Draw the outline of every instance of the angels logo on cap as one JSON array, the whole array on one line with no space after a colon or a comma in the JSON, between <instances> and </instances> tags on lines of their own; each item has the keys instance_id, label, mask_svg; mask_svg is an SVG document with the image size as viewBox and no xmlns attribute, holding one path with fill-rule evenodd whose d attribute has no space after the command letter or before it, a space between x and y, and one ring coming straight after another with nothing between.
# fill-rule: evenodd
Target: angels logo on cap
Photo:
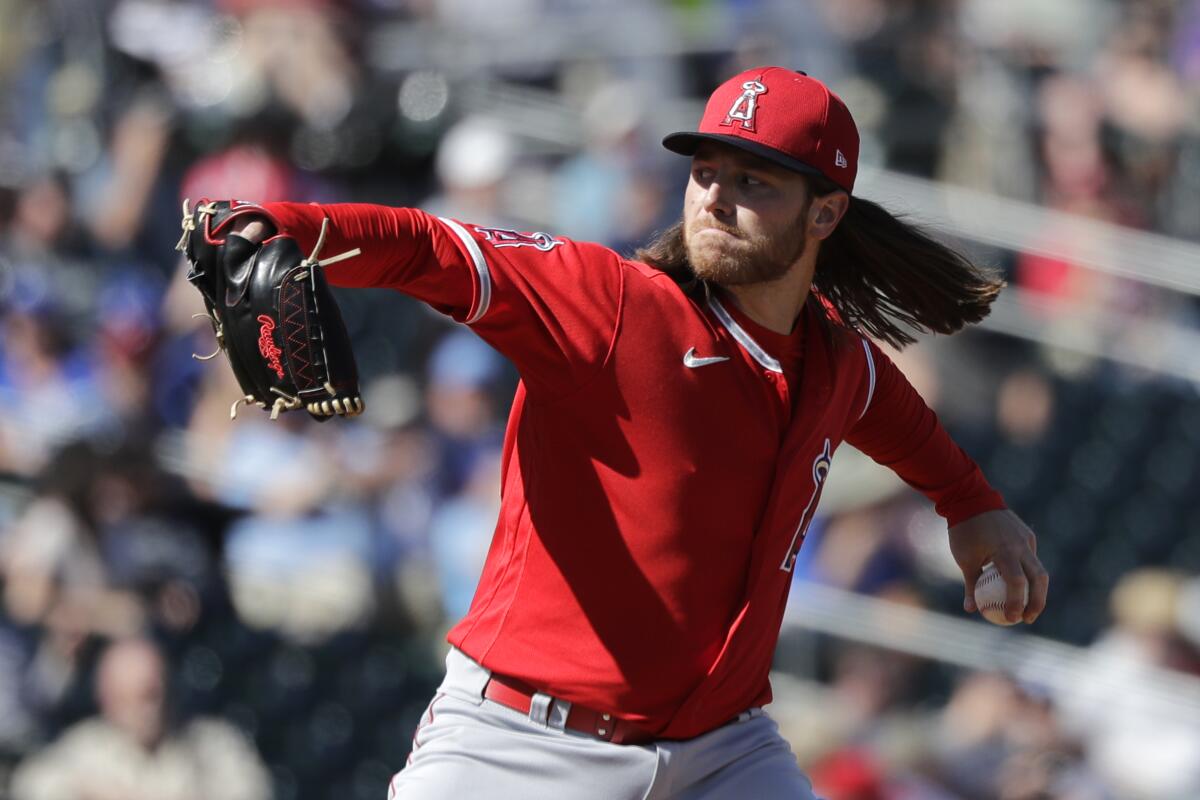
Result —
<instances>
[{"instance_id":1,"label":"angels logo on cap","mask_svg":"<svg viewBox=\"0 0 1200 800\"><path fill-rule=\"evenodd\" d=\"M740 120L742 127L747 130L754 131L754 118L757 107L756 99L758 95L766 93L767 89L762 83L756 80L743 82L742 86L743 92L729 109L724 120L720 124L726 126L732 126L735 120Z\"/></svg>"},{"instance_id":2,"label":"angels logo on cap","mask_svg":"<svg viewBox=\"0 0 1200 800\"><path fill-rule=\"evenodd\" d=\"M857 170L859 135L852 116L842 100L822 82L803 73L775 66L766 66L745 71L721 84L710 96L697 130L673 133L664 138L663 145L674 152L691 156L703 141L718 141L744 150L798 172L821 175L848 192L852 192Z\"/></svg>"}]
</instances>

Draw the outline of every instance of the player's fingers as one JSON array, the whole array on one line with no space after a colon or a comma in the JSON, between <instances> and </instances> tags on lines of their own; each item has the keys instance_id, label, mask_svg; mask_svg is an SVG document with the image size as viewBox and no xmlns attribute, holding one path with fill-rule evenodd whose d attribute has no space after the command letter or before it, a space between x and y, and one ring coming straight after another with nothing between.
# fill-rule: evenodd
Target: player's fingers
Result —
<instances>
[{"instance_id":1,"label":"player's fingers","mask_svg":"<svg viewBox=\"0 0 1200 800\"><path fill-rule=\"evenodd\" d=\"M977 604L974 597L974 588L982 572L983 565L963 569L964 583L964 600L963 604L964 610L968 613L973 613L977 611Z\"/></svg>"},{"instance_id":2,"label":"player's fingers","mask_svg":"<svg viewBox=\"0 0 1200 800\"><path fill-rule=\"evenodd\" d=\"M269 221L262 217L255 215L247 215L234 220L230 233L244 237L253 244L258 244L267 238L272 232Z\"/></svg>"},{"instance_id":3,"label":"player's fingers","mask_svg":"<svg viewBox=\"0 0 1200 800\"><path fill-rule=\"evenodd\" d=\"M1035 554L1024 560L1023 564L1025 573L1029 582L1029 602L1026 604L1022 618L1025 623L1033 623L1045 608L1048 594L1049 575Z\"/></svg>"},{"instance_id":4,"label":"player's fingers","mask_svg":"<svg viewBox=\"0 0 1200 800\"><path fill-rule=\"evenodd\" d=\"M1029 583L1020 560L1017 556L1010 553L996 554L995 564L1005 582L1006 590L1006 598L1004 606L1005 616L1010 623L1015 623L1021 620L1026 604Z\"/></svg>"}]
</instances>

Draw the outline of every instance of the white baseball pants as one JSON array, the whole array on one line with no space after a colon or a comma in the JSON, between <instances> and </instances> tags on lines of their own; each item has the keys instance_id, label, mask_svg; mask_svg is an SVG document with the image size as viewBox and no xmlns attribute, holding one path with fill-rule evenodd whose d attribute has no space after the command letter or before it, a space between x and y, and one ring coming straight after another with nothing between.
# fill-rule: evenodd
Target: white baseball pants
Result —
<instances>
[{"instance_id":1,"label":"white baseball pants","mask_svg":"<svg viewBox=\"0 0 1200 800\"><path fill-rule=\"evenodd\" d=\"M732 797L760 800L814 800L811 786L773 720L757 708L744 713L735 721L687 741L663 741L644 746L612 744L562 727L563 719L536 719L482 697L490 672L456 649L448 654L446 677L424 714L416 732L408 765L391 780L388 800L444 800L448 798L535 800L725 800Z\"/></svg>"}]
</instances>

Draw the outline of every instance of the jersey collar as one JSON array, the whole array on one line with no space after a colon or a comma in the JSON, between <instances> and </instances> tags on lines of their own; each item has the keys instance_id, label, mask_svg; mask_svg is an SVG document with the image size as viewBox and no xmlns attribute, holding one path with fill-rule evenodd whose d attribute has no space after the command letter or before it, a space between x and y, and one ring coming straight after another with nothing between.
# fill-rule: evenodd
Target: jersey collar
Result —
<instances>
[{"instance_id":1,"label":"jersey collar","mask_svg":"<svg viewBox=\"0 0 1200 800\"><path fill-rule=\"evenodd\" d=\"M714 292L710 290L707 293L707 302L716 317L739 344L759 365L770 371L783 374L783 369L779 361L764 350L761 346L729 312L721 303Z\"/></svg>"}]
</instances>

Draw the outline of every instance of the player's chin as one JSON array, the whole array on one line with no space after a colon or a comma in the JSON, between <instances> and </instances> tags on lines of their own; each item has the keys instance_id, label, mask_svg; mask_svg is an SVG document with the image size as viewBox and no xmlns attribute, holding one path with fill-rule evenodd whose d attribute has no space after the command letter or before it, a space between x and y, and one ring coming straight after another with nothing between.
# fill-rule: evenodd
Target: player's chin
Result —
<instances>
[{"instance_id":1,"label":"player's chin","mask_svg":"<svg viewBox=\"0 0 1200 800\"><path fill-rule=\"evenodd\" d=\"M708 282L727 287L750 285L769 281L779 278L786 271L773 264L767 264L747 255L729 252L708 253L697 247L697 252L688 256L694 275Z\"/></svg>"},{"instance_id":2,"label":"player's chin","mask_svg":"<svg viewBox=\"0 0 1200 800\"><path fill-rule=\"evenodd\" d=\"M729 255L698 252L689 256L689 262L695 275L700 279L720 284L733 284L740 283L739 267L737 259Z\"/></svg>"},{"instance_id":3,"label":"player's chin","mask_svg":"<svg viewBox=\"0 0 1200 800\"><path fill-rule=\"evenodd\" d=\"M714 280L719 276L730 276L738 271L742 260L739 253L738 242L730 237L720 236L713 236L690 240L687 248L689 262L697 276L707 280Z\"/></svg>"}]
</instances>

